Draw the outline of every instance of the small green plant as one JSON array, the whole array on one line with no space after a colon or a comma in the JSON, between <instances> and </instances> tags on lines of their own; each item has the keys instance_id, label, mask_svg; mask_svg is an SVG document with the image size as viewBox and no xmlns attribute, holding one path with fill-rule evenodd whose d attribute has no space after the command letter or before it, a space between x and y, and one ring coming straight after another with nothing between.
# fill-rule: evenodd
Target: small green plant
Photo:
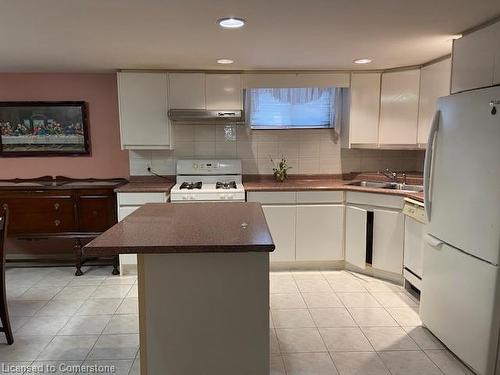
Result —
<instances>
[{"instance_id":1,"label":"small green plant","mask_svg":"<svg viewBox=\"0 0 500 375\"><path fill-rule=\"evenodd\" d=\"M277 182L284 182L287 177L287 171L292 168L288 166L287 161L285 157L282 157L280 161L277 164L271 157L271 162L273 165L273 173L275 178Z\"/></svg>"}]
</instances>

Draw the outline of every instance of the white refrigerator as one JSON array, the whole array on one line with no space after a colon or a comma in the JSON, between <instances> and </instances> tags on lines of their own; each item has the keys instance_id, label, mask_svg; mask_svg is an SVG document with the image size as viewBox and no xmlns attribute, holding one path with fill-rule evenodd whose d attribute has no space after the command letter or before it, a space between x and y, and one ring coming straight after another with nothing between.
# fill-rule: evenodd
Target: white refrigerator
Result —
<instances>
[{"instance_id":1,"label":"white refrigerator","mask_svg":"<svg viewBox=\"0 0 500 375\"><path fill-rule=\"evenodd\" d=\"M443 97L438 100L438 110L432 124L427 148L424 172L425 203L428 222L424 257L420 314L423 324L455 354L478 374L500 374L500 150L500 86Z\"/></svg>"}]
</instances>

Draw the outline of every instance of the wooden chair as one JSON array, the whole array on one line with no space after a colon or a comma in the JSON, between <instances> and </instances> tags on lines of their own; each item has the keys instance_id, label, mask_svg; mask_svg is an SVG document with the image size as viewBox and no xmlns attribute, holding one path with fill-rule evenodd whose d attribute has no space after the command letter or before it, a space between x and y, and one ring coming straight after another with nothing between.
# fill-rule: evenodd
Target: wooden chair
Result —
<instances>
[{"instance_id":1,"label":"wooden chair","mask_svg":"<svg viewBox=\"0 0 500 375\"><path fill-rule=\"evenodd\" d=\"M0 295L0 317L2 325L0 332L4 332L6 336L7 342L9 345L13 344L14 340L10 323L8 312L6 293L5 270L5 257L6 253L5 246L5 241L7 236L8 212L7 208L3 207L0 207L0 288L1 286Z\"/></svg>"}]
</instances>

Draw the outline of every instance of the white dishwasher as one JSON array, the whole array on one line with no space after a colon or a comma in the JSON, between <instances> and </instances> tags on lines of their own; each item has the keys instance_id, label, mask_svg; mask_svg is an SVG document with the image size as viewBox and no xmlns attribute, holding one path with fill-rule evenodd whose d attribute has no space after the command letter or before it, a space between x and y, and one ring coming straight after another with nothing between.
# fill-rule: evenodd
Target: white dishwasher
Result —
<instances>
[{"instance_id":1,"label":"white dishwasher","mask_svg":"<svg viewBox=\"0 0 500 375\"><path fill-rule=\"evenodd\" d=\"M402 212L405 214L404 256L403 265L404 265L403 274L405 281L405 287L409 284L420 291L421 289L423 261L424 237L425 236L426 218L424 204L410 198L405 198Z\"/></svg>"}]
</instances>

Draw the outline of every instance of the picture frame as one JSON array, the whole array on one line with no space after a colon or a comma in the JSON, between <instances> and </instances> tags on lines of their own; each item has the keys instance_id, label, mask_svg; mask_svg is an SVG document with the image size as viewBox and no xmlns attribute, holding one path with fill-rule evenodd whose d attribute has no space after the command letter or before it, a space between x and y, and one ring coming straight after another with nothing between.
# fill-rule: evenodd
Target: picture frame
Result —
<instances>
[{"instance_id":1,"label":"picture frame","mask_svg":"<svg viewBox=\"0 0 500 375\"><path fill-rule=\"evenodd\" d=\"M43 156L90 156L90 141L88 107L87 103L83 101L58 101L52 102L48 101L26 102L15 101L11 102L0 102L0 157Z\"/></svg>"}]
</instances>

